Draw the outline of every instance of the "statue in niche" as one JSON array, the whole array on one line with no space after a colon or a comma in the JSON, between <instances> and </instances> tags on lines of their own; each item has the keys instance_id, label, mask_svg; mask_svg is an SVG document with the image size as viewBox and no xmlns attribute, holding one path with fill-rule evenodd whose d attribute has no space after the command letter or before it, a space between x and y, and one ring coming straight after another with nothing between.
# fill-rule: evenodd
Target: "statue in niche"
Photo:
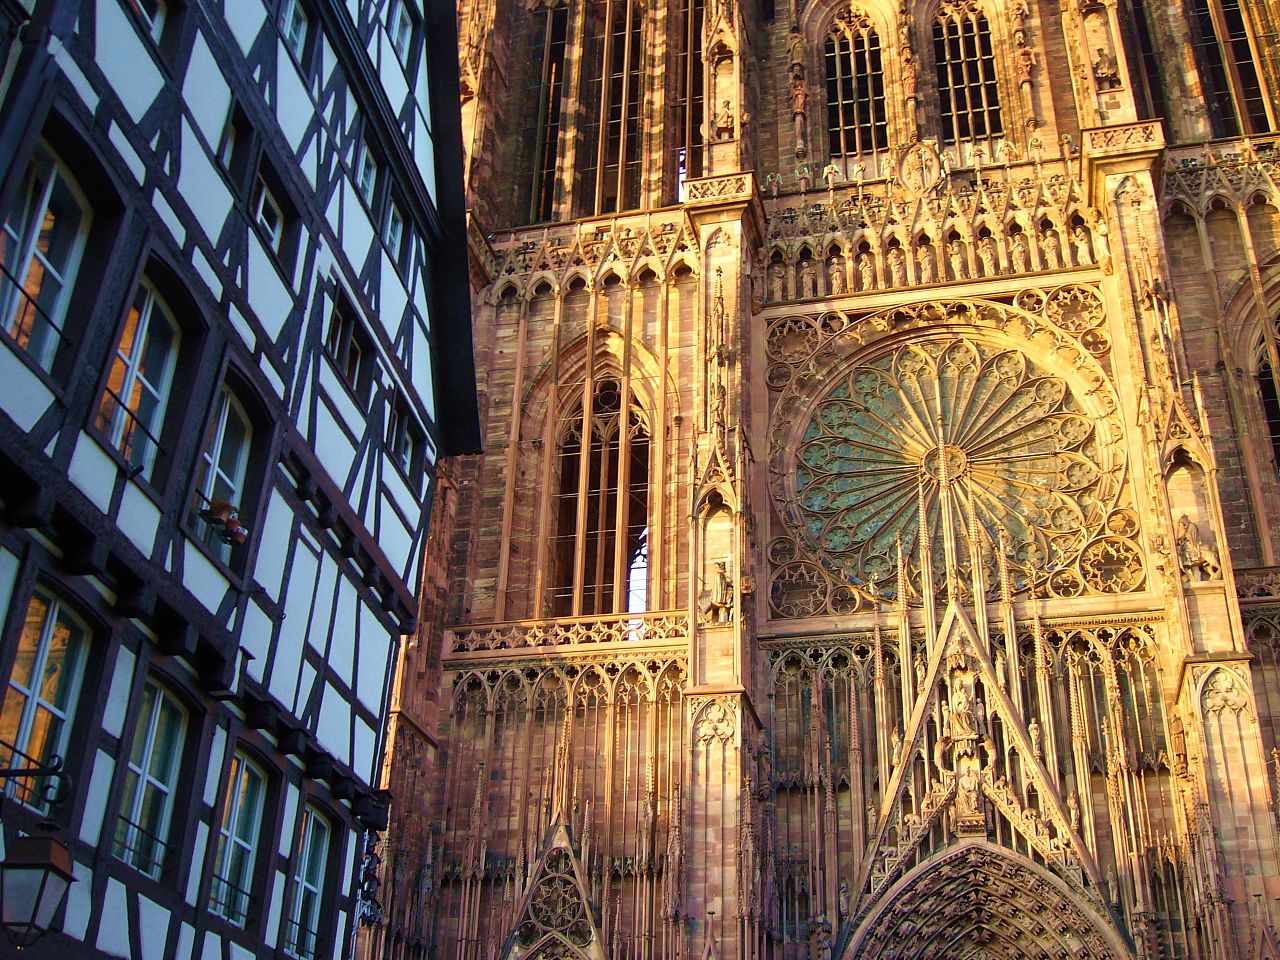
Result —
<instances>
[{"instance_id":1,"label":"statue in niche","mask_svg":"<svg viewBox=\"0 0 1280 960\"><path fill-rule=\"evenodd\" d=\"M1007 662L1003 650L997 650L994 665L998 687L1002 690L1005 690L1007 685Z\"/></svg>"},{"instance_id":2,"label":"statue in niche","mask_svg":"<svg viewBox=\"0 0 1280 960\"><path fill-rule=\"evenodd\" d=\"M922 651L917 649L914 661L914 669L916 689L917 693L923 692L926 679L927 666Z\"/></svg>"},{"instance_id":3,"label":"statue in niche","mask_svg":"<svg viewBox=\"0 0 1280 960\"><path fill-rule=\"evenodd\" d=\"M715 583L704 589L699 596L699 608L705 622L720 624L729 623L732 617L733 607L733 584L727 569L727 560L715 561Z\"/></svg>"},{"instance_id":4,"label":"statue in niche","mask_svg":"<svg viewBox=\"0 0 1280 960\"><path fill-rule=\"evenodd\" d=\"M1041 248L1046 268L1051 269L1057 269L1062 267L1061 244L1056 230L1051 228L1044 230L1041 234Z\"/></svg>"},{"instance_id":5,"label":"statue in niche","mask_svg":"<svg viewBox=\"0 0 1280 960\"><path fill-rule=\"evenodd\" d=\"M785 297L785 267L782 262L774 261L768 267L768 288L769 298L774 301L782 301Z\"/></svg>"},{"instance_id":6,"label":"statue in niche","mask_svg":"<svg viewBox=\"0 0 1280 960\"><path fill-rule=\"evenodd\" d=\"M896 767L901 758L902 748L902 735L896 726L892 732L890 742L891 764Z\"/></svg>"},{"instance_id":7,"label":"statue in niche","mask_svg":"<svg viewBox=\"0 0 1280 960\"><path fill-rule=\"evenodd\" d=\"M1107 90L1121 86L1118 70L1118 66L1114 57L1102 47L1098 47L1092 67L1095 80L1100 90Z\"/></svg>"},{"instance_id":8,"label":"statue in niche","mask_svg":"<svg viewBox=\"0 0 1280 960\"><path fill-rule=\"evenodd\" d=\"M964 763L962 771L957 776L956 813L960 818L969 818L978 816L980 812L978 805L979 774L975 762Z\"/></svg>"},{"instance_id":9,"label":"statue in niche","mask_svg":"<svg viewBox=\"0 0 1280 960\"><path fill-rule=\"evenodd\" d=\"M917 252L917 265L918 281L922 284L934 283L934 267L932 249L929 245L922 245Z\"/></svg>"},{"instance_id":10,"label":"statue in niche","mask_svg":"<svg viewBox=\"0 0 1280 960\"><path fill-rule=\"evenodd\" d=\"M862 252L857 258L857 264L859 279L859 289L864 291L869 290L874 288L874 270L869 252Z\"/></svg>"},{"instance_id":11,"label":"statue in niche","mask_svg":"<svg viewBox=\"0 0 1280 960\"><path fill-rule=\"evenodd\" d=\"M954 741L970 741L978 739L978 731L973 698L965 681L961 679L953 682L950 717L951 735Z\"/></svg>"},{"instance_id":12,"label":"statue in niche","mask_svg":"<svg viewBox=\"0 0 1280 960\"><path fill-rule=\"evenodd\" d=\"M828 277L829 291L831 295L840 295L846 293L846 284L844 272L844 262L842 258L833 255L828 262Z\"/></svg>"},{"instance_id":13,"label":"statue in niche","mask_svg":"<svg viewBox=\"0 0 1280 960\"><path fill-rule=\"evenodd\" d=\"M1186 514L1182 514L1177 523L1176 537L1178 558L1185 582L1197 582L1217 579L1221 569L1217 551L1203 540L1197 523L1189 518Z\"/></svg>"},{"instance_id":14,"label":"statue in niche","mask_svg":"<svg viewBox=\"0 0 1280 960\"><path fill-rule=\"evenodd\" d=\"M1013 236L1011 244L1012 248L1012 256L1014 271L1019 273L1028 272L1030 266L1029 247L1025 233L1019 232Z\"/></svg>"},{"instance_id":15,"label":"statue in niche","mask_svg":"<svg viewBox=\"0 0 1280 960\"><path fill-rule=\"evenodd\" d=\"M946 243L946 251L952 274L952 280L962 280L967 278L963 254L963 248L961 242L957 240L951 240Z\"/></svg>"},{"instance_id":16,"label":"statue in niche","mask_svg":"<svg viewBox=\"0 0 1280 960\"><path fill-rule=\"evenodd\" d=\"M1100 212L1095 210L1092 215L1091 223L1093 230L1095 252L1098 262L1104 273L1110 275L1112 271L1112 262L1108 238L1109 230L1105 220Z\"/></svg>"},{"instance_id":17,"label":"statue in niche","mask_svg":"<svg viewBox=\"0 0 1280 960\"><path fill-rule=\"evenodd\" d=\"M1086 265L1093 263L1093 254L1089 236L1084 226L1079 224L1073 229L1072 238L1077 265Z\"/></svg>"},{"instance_id":18,"label":"statue in niche","mask_svg":"<svg viewBox=\"0 0 1280 960\"><path fill-rule=\"evenodd\" d=\"M889 266L892 286L896 287L905 286L907 282L906 271L906 257L901 247L892 247L887 257Z\"/></svg>"},{"instance_id":19,"label":"statue in niche","mask_svg":"<svg viewBox=\"0 0 1280 960\"><path fill-rule=\"evenodd\" d=\"M1073 832L1078 832L1080 823L1080 808L1077 796L1074 792L1068 796L1068 813L1070 828Z\"/></svg>"},{"instance_id":20,"label":"statue in niche","mask_svg":"<svg viewBox=\"0 0 1280 960\"><path fill-rule=\"evenodd\" d=\"M838 902L839 919L842 921L846 920L850 915L851 900L850 893L850 886L848 880L842 878L839 885Z\"/></svg>"},{"instance_id":21,"label":"statue in niche","mask_svg":"<svg viewBox=\"0 0 1280 960\"><path fill-rule=\"evenodd\" d=\"M1035 759L1039 760L1042 755L1041 740L1042 734L1040 725L1037 718L1032 717L1028 725L1027 731L1031 746L1032 754Z\"/></svg>"},{"instance_id":22,"label":"statue in niche","mask_svg":"<svg viewBox=\"0 0 1280 960\"><path fill-rule=\"evenodd\" d=\"M989 235L979 238L978 245L978 252L983 271L983 276L993 276L997 273L995 243Z\"/></svg>"},{"instance_id":23,"label":"statue in niche","mask_svg":"<svg viewBox=\"0 0 1280 960\"><path fill-rule=\"evenodd\" d=\"M812 259L800 260L799 271L800 298L811 298L817 296L817 283L816 268Z\"/></svg>"},{"instance_id":24,"label":"statue in niche","mask_svg":"<svg viewBox=\"0 0 1280 960\"><path fill-rule=\"evenodd\" d=\"M723 101L721 110L716 115L714 126L715 139L721 141L734 139L735 129L735 119L730 100Z\"/></svg>"}]
</instances>

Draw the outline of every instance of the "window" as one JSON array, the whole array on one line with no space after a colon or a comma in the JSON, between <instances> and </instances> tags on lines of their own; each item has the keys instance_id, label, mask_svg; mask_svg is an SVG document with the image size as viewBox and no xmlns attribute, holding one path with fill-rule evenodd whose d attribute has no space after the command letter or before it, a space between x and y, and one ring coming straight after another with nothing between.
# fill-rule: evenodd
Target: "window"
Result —
<instances>
[{"instance_id":1,"label":"window","mask_svg":"<svg viewBox=\"0 0 1280 960\"><path fill-rule=\"evenodd\" d=\"M407 223L402 209L398 202L392 201L388 206L386 222L384 229L384 239L390 258L403 270L408 241L408 234Z\"/></svg>"},{"instance_id":2,"label":"window","mask_svg":"<svg viewBox=\"0 0 1280 960\"><path fill-rule=\"evenodd\" d=\"M284 0L280 13L279 22L285 44L300 65L305 57L310 22L306 12L299 0Z\"/></svg>"},{"instance_id":3,"label":"window","mask_svg":"<svg viewBox=\"0 0 1280 960\"><path fill-rule=\"evenodd\" d=\"M313 960L317 955L325 868L328 856L331 830L326 820L311 806L306 806L303 811L299 846L294 867L292 900L286 928L285 949L287 954L300 960Z\"/></svg>"},{"instance_id":4,"label":"window","mask_svg":"<svg viewBox=\"0 0 1280 960\"><path fill-rule=\"evenodd\" d=\"M1261 88L1250 32L1239 0L1190 0L1188 21L1197 66L1215 138L1267 132L1271 127L1264 95Z\"/></svg>"},{"instance_id":5,"label":"window","mask_svg":"<svg viewBox=\"0 0 1280 960\"><path fill-rule=\"evenodd\" d=\"M705 0L680 0L679 12L680 47L677 62L677 89L676 112L679 143L677 159L677 178L682 184L685 179L700 177L702 173L703 147L702 120L704 93L702 41Z\"/></svg>"},{"instance_id":6,"label":"window","mask_svg":"<svg viewBox=\"0 0 1280 960\"><path fill-rule=\"evenodd\" d=\"M251 889L264 807L266 782L263 773L240 752L236 751L232 760L225 796L210 895L210 911L236 926L243 927L247 923L251 902Z\"/></svg>"},{"instance_id":7,"label":"window","mask_svg":"<svg viewBox=\"0 0 1280 960\"><path fill-rule=\"evenodd\" d=\"M149 679L144 688L140 713L127 763L124 794L114 840L113 855L150 877L158 878L164 866L168 849L167 839L177 784L187 719L186 713L169 692Z\"/></svg>"},{"instance_id":8,"label":"window","mask_svg":"<svg viewBox=\"0 0 1280 960\"><path fill-rule=\"evenodd\" d=\"M543 9L535 12L536 22L532 29L533 45L530 67L528 95L531 108L526 114L523 142L526 146L525 174L521 179L521 188L526 197L522 210L527 222L538 222L552 219L558 152L563 102L568 8L560 6L553 9Z\"/></svg>"},{"instance_id":9,"label":"window","mask_svg":"<svg viewBox=\"0 0 1280 960\"><path fill-rule=\"evenodd\" d=\"M580 215L605 214L639 207L641 183L641 126L642 0L593 0L590 6L586 50L584 54L586 83L583 100L587 113L579 149L581 180L589 191L580 204Z\"/></svg>"},{"instance_id":10,"label":"window","mask_svg":"<svg viewBox=\"0 0 1280 960\"><path fill-rule=\"evenodd\" d=\"M272 250L278 255L283 252L285 228L285 214L276 196L260 171L256 181L253 202L253 216L255 221L263 231Z\"/></svg>"},{"instance_id":11,"label":"window","mask_svg":"<svg viewBox=\"0 0 1280 960\"><path fill-rule=\"evenodd\" d=\"M225 517L229 512L237 512L242 505L252 436L252 426L244 408L227 387L223 386L218 394L198 465L196 509ZM225 562L230 562L231 544L225 539L226 525L205 520L203 524L203 541Z\"/></svg>"},{"instance_id":12,"label":"window","mask_svg":"<svg viewBox=\"0 0 1280 960\"><path fill-rule=\"evenodd\" d=\"M335 299L325 343L326 351L342 379L362 406L367 406L374 351L372 342L356 318L355 309L342 297Z\"/></svg>"},{"instance_id":13,"label":"window","mask_svg":"<svg viewBox=\"0 0 1280 960\"><path fill-rule=\"evenodd\" d=\"M38 588L30 599L0 714L0 744L5 766L23 766L32 761L43 764L55 755L64 757L86 664L89 633L87 627L52 594ZM41 811L47 806L43 792L47 782L12 779L5 784L6 794Z\"/></svg>"},{"instance_id":14,"label":"window","mask_svg":"<svg viewBox=\"0 0 1280 960\"><path fill-rule=\"evenodd\" d=\"M376 158L369 146L367 140L362 139L359 143L356 151L354 167L354 173L357 190L369 208L373 208L376 197L376 192L378 176L378 166Z\"/></svg>"},{"instance_id":15,"label":"window","mask_svg":"<svg viewBox=\"0 0 1280 960\"><path fill-rule=\"evenodd\" d=\"M96 425L130 463L149 480L159 447L159 437L173 375L180 338L179 330L172 313L149 281L142 280L129 311L99 408Z\"/></svg>"},{"instance_id":16,"label":"window","mask_svg":"<svg viewBox=\"0 0 1280 960\"><path fill-rule=\"evenodd\" d=\"M392 402L388 420L387 441L387 450L388 454L411 483L416 484L422 468L422 458L424 442L424 434L408 405L397 393Z\"/></svg>"},{"instance_id":17,"label":"window","mask_svg":"<svg viewBox=\"0 0 1280 960\"><path fill-rule=\"evenodd\" d=\"M153 40L158 42L162 35L168 10L168 6L165 0L130 0L130 4L134 11Z\"/></svg>"},{"instance_id":18,"label":"window","mask_svg":"<svg viewBox=\"0 0 1280 960\"><path fill-rule=\"evenodd\" d=\"M553 607L555 616L602 614L643 609L647 592L647 555L649 432L646 416L632 398L624 398L621 382L608 376L597 380L586 410L579 409L571 418L560 444L555 553L557 574Z\"/></svg>"},{"instance_id":19,"label":"window","mask_svg":"<svg viewBox=\"0 0 1280 960\"><path fill-rule=\"evenodd\" d=\"M825 42L824 52L826 80L829 151L832 158L870 154L887 148L887 125L884 83L878 35L865 15L845 12L835 23Z\"/></svg>"},{"instance_id":20,"label":"window","mask_svg":"<svg viewBox=\"0 0 1280 960\"><path fill-rule=\"evenodd\" d=\"M246 116L238 104L233 103L229 109L221 143L218 152L218 160L229 175L237 192L242 192L252 150L253 138L253 129Z\"/></svg>"},{"instance_id":21,"label":"window","mask_svg":"<svg viewBox=\"0 0 1280 960\"><path fill-rule=\"evenodd\" d=\"M948 143L996 137L1003 133L990 28L984 14L948 6L939 15L933 26L934 50L943 139Z\"/></svg>"},{"instance_id":22,"label":"window","mask_svg":"<svg viewBox=\"0 0 1280 960\"><path fill-rule=\"evenodd\" d=\"M388 31L391 43L402 65L408 66L413 45L414 25L413 16L404 0L392 0L388 13Z\"/></svg>"},{"instance_id":23,"label":"window","mask_svg":"<svg viewBox=\"0 0 1280 960\"><path fill-rule=\"evenodd\" d=\"M63 166L46 149L40 148L26 171L20 207L7 215L0 236L0 318L8 335L42 368L51 372L58 348L65 339L64 318L88 231L91 211Z\"/></svg>"}]
</instances>

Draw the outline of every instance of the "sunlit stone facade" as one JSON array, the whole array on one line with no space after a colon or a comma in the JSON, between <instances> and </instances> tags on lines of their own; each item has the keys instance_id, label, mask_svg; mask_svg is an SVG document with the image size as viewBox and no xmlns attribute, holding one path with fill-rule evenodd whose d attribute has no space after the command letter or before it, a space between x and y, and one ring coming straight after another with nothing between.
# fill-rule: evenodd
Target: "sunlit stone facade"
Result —
<instances>
[{"instance_id":1,"label":"sunlit stone facade","mask_svg":"<svg viewBox=\"0 0 1280 960\"><path fill-rule=\"evenodd\" d=\"M385 780L395 796L383 851L386 921L366 933L370 957L498 958L1239 958L1276 956L1280 596L1280 373L1275 4L1196 3L813 0L581 0L507 3L469 0L458 13L485 455L451 462L453 538L439 544L424 602L433 612L400 671L400 725Z\"/></svg>"}]
</instances>

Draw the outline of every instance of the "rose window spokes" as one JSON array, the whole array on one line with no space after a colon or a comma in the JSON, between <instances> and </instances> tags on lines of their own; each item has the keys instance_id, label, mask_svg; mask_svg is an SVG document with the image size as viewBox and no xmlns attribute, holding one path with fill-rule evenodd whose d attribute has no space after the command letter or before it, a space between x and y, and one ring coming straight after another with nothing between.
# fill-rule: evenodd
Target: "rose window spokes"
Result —
<instances>
[{"instance_id":1,"label":"rose window spokes","mask_svg":"<svg viewBox=\"0 0 1280 960\"><path fill-rule=\"evenodd\" d=\"M954 337L912 342L851 369L817 403L795 457L795 500L802 540L845 582L892 589L899 537L909 563L918 565L921 505L933 547L934 563L941 569L944 536L952 536L963 565L968 563L968 532L975 511L986 555L1004 531L1011 569L1019 583L1071 561L1104 519L1117 491L1119 470L1109 443L1099 439L1095 422L1063 378L1050 373L1018 350ZM951 530L944 531L944 514L950 517Z\"/></svg>"}]
</instances>

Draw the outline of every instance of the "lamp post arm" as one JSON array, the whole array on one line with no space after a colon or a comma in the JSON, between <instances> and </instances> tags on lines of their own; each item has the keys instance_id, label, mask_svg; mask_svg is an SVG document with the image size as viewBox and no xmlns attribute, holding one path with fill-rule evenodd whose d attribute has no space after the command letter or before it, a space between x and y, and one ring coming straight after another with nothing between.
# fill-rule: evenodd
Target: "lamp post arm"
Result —
<instances>
[{"instance_id":1,"label":"lamp post arm","mask_svg":"<svg viewBox=\"0 0 1280 960\"><path fill-rule=\"evenodd\" d=\"M49 781L40 789L44 802L51 806L57 806L65 801L72 787L71 777L63 771L64 759L54 754L45 764L35 763L29 766L0 768L0 780L17 779L32 779Z\"/></svg>"}]
</instances>

